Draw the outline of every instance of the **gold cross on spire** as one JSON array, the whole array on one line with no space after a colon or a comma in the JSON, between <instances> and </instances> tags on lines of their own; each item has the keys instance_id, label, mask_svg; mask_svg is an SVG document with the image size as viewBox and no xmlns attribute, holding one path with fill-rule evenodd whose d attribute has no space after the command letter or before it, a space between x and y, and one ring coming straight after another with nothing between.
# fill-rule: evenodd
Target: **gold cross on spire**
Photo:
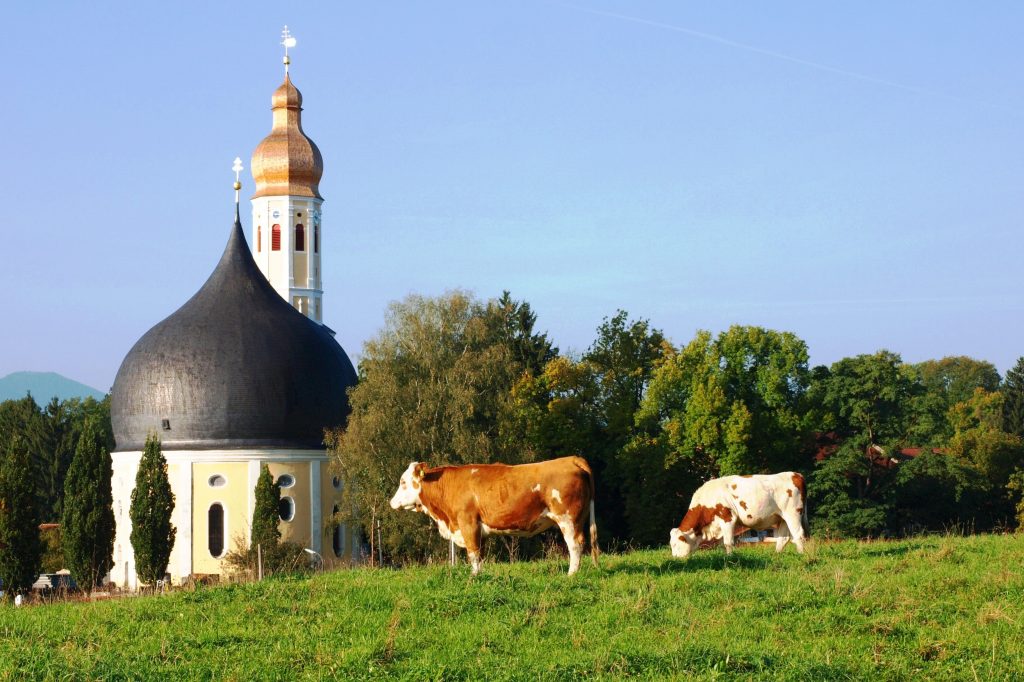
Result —
<instances>
[{"instance_id":1,"label":"gold cross on spire","mask_svg":"<svg viewBox=\"0 0 1024 682\"><path fill-rule=\"evenodd\" d=\"M239 202L239 191L241 188L240 173L243 169L240 157L236 157L233 164L232 169L235 173L236 176L234 184L236 207Z\"/></svg>"},{"instance_id":2,"label":"gold cross on spire","mask_svg":"<svg viewBox=\"0 0 1024 682\"><path fill-rule=\"evenodd\" d=\"M290 58L288 52L289 48L295 47L296 43L296 39L291 34L286 24L282 32L282 40L281 44L284 46L285 52L283 60L286 75L288 74L290 62Z\"/></svg>"}]
</instances>

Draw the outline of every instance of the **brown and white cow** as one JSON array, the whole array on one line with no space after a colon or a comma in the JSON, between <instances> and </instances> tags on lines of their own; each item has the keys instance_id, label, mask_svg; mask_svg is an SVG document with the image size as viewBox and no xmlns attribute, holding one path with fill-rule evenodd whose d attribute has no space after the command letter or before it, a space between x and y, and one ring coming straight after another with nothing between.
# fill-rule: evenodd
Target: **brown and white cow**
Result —
<instances>
[{"instance_id":1,"label":"brown and white cow","mask_svg":"<svg viewBox=\"0 0 1024 682\"><path fill-rule=\"evenodd\" d=\"M488 535L511 535L529 537L557 525L569 549L569 576L578 571L585 540L584 529L588 517L592 560L597 567L597 530L594 512L594 479L588 463L580 457L566 457L543 462L519 465L487 464L429 467L417 462L411 463L401 477L398 489L390 502L392 508L424 512L437 523L441 536L466 549L475 576L480 571L482 538Z\"/></svg>"},{"instance_id":2,"label":"brown and white cow","mask_svg":"<svg viewBox=\"0 0 1024 682\"><path fill-rule=\"evenodd\" d=\"M792 471L769 475L729 476L708 481L697 490L692 497L688 510L679 526L670 531L670 544L673 556L685 558L703 542L723 541L727 554L732 552L735 535L748 529L763 530L771 528L776 530L776 551L781 552L791 537L798 552L803 553L806 521L805 488L803 476Z\"/></svg>"}]
</instances>

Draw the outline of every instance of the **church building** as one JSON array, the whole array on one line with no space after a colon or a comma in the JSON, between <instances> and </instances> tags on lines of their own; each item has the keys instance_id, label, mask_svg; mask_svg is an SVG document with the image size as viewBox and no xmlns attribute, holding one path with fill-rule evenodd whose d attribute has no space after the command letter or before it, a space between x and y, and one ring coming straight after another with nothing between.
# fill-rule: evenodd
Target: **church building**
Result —
<instances>
[{"instance_id":1,"label":"church building","mask_svg":"<svg viewBox=\"0 0 1024 682\"><path fill-rule=\"evenodd\" d=\"M142 449L148 433L160 437L176 502L171 522L178 530L168 569L174 583L194 574L222 574L226 553L248 545L257 477L264 464L281 488L280 525L282 540L297 543L330 559L357 559L358 542L343 525L332 530L328 522L340 503L342 482L329 474L323 429L343 426L349 410L346 392L358 380L352 362L322 320L321 203L322 156L301 128L302 96L289 77L287 48L295 44L285 31L285 80L272 95L272 130L254 150L251 167L256 190L252 198L252 245L247 244L236 201L235 217L222 257L203 286L185 304L142 336L123 360L112 389L111 417L115 440L112 482L116 532L111 580L120 586L137 587L129 508Z\"/></svg>"}]
</instances>

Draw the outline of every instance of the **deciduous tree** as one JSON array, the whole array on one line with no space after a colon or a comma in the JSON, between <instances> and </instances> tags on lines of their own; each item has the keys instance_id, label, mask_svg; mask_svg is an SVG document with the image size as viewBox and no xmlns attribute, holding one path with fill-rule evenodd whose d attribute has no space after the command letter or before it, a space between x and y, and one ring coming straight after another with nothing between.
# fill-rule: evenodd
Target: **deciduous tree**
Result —
<instances>
[{"instance_id":1,"label":"deciduous tree","mask_svg":"<svg viewBox=\"0 0 1024 682\"><path fill-rule=\"evenodd\" d=\"M862 434L847 439L833 455L818 463L807 486L813 533L828 537L876 537L886 531L891 510L888 500L893 479L893 471L876 467L872 459L865 454L870 445L868 435Z\"/></svg>"},{"instance_id":2,"label":"deciduous tree","mask_svg":"<svg viewBox=\"0 0 1024 682\"><path fill-rule=\"evenodd\" d=\"M997 391L987 391L982 388L976 388L968 400L956 404L950 409L949 420L954 432L948 443L949 453L970 463L986 476L997 489L1003 489L1013 471L1024 464L1024 452L1020 436L1002 431L1004 395Z\"/></svg>"},{"instance_id":3,"label":"deciduous tree","mask_svg":"<svg viewBox=\"0 0 1024 682\"><path fill-rule=\"evenodd\" d=\"M806 344L792 334L755 327L735 326L715 337L704 330L679 351L667 354L655 370L634 418L641 429L627 450L624 459L632 468L627 505L634 534L647 517L653 521L643 536L663 543L667 526L666 510L675 516L701 482L720 475L754 473L803 468L806 460L806 392L809 381ZM676 489L659 496L661 506L648 502L647 491L663 481L671 481Z\"/></svg>"},{"instance_id":4,"label":"deciduous tree","mask_svg":"<svg viewBox=\"0 0 1024 682\"><path fill-rule=\"evenodd\" d=\"M963 356L957 356L931 360L904 367L908 377L916 384L912 389L907 407L907 437L916 446L941 444L951 436L954 431L948 420L950 408L958 403L970 400L975 389L982 388L989 392L997 390L1000 384L1000 378L995 366L990 363Z\"/></svg>"},{"instance_id":5,"label":"deciduous tree","mask_svg":"<svg viewBox=\"0 0 1024 682\"><path fill-rule=\"evenodd\" d=\"M826 375L822 377L821 397L824 408L831 414L833 427L842 438L860 435L866 437L869 444L897 441L904 437L906 412L913 389L913 379L903 370L900 355L883 350L871 355L860 355L840 360L833 364Z\"/></svg>"},{"instance_id":6,"label":"deciduous tree","mask_svg":"<svg viewBox=\"0 0 1024 682\"><path fill-rule=\"evenodd\" d=\"M666 449L666 466L684 460L701 480L720 475L767 472L799 467L804 460L807 426L805 397L809 381L806 345L793 334L754 327L735 326L713 339L709 332L699 332L693 340L659 367L652 378L650 388L637 414L638 423L645 424L649 432L657 432Z\"/></svg>"},{"instance_id":7,"label":"deciduous tree","mask_svg":"<svg viewBox=\"0 0 1024 682\"><path fill-rule=\"evenodd\" d=\"M345 481L343 509L352 510L342 521L355 520L368 532L380 520L385 552L401 547L403 556L420 557L443 548L435 533L423 532L428 522L422 515L396 514L387 506L401 473L413 459L433 464L503 461L510 464L530 459L531 448L509 431L508 405L513 384L535 364L553 352L544 335L533 331L534 318L528 306L505 297L486 305L457 290L436 298L412 296L389 306L384 330L365 344L359 368L361 382L350 391L351 412L346 429L328 435L336 471Z\"/></svg>"},{"instance_id":8,"label":"deciduous tree","mask_svg":"<svg viewBox=\"0 0 1024 682\"><path fill-rule=\"evenodd\" d=\"M892 497L892 506L896 517L894 521L895 529L903 533L924 530L944 530L956 524L973 527L986 527L990 522L987 500L994 492L993 486L979 470L968 463L944 453L926 450L912 460L900 464L897 470Z\"/></svg>"}]
</instances>

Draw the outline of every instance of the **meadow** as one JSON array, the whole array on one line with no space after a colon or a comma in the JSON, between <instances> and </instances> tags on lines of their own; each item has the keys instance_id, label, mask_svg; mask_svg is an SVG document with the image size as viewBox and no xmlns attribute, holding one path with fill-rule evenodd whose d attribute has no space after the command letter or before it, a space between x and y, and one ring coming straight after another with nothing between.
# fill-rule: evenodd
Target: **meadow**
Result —
<instances>
[{"instance_id":1,"label":"meadow","mask_svg":"<svg viewBox=\"0 0 1024 682\"><path fill-rule=\"evenodd\" d=\"M602 556L601 570L586 562L577 577L567 579L565 560L507 564L486 562L482 576L470 579L468 567L426 566L398 570L361 568L307 576L274 578L256 583L182 589L158 596L16 608L0 606L0 679L320 679L573 680L582 678L823 680L830 679L1019 679L1024 677L1024 534L997 536L931 536L895 542L811 543L807 555L775 554L771 547L743 547L728 559L721 550L703 550L685 562L670 558L668 549Z\"/></svg>"}]
</instances>

